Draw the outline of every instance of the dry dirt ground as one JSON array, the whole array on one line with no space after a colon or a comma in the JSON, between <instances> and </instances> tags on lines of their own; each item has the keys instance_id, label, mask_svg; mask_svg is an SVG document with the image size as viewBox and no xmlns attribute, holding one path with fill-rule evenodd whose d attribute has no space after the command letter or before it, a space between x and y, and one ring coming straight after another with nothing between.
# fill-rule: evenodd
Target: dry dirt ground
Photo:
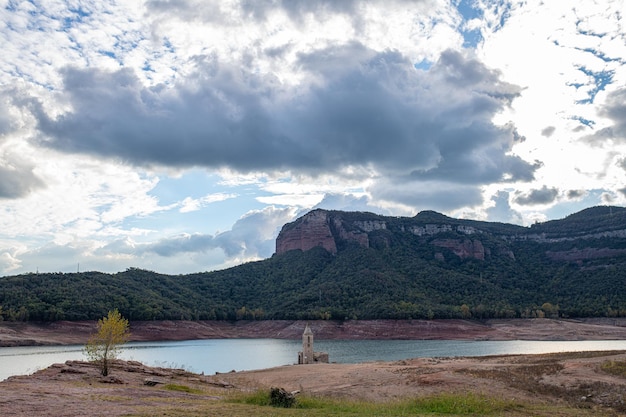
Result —
<instances>
[{"instance_id":1,"label":"dry dirt ground","mask_svg":"<svg viewBox=\"0 0 626 417\"><path fill-rule=\"evenodd\" d=\"M325 364L284 366L270 369L217 375L213 379L230 385L242 387L260 386L264 387L279 386L289 391L298 390L305 393L377 401L434 395L442 393L462 393L471 392L502 398L528 401L563 402L576 405L598 404L618 410L625 411L626 378L609 374L601 369L601 364L608 361L621 362L626 361L626 352L587 352L538 355L514 355L473 358L424 358L391 362L379 362L356 364Z\"/></svg>"},{"instance_id":2,"label":"dry dirt ground","mask_svg":"<svg viewBox=\"0 0 626 417\"><path fill-rule=\"evenodd\" d=\"M101 377L97 368L92 364L84 362L70 362L55 365L29 376L12 377L0 383L0 412L2 416L111 416L134 415L201 415L220 415L219 411L206 414L212 404L219 405L221 400L237 392L247 392L281 386L289 391L298 390L304 395L316 395L375 401L386 401L408 397L421 397L441 393L475 393L532 404L556 404L580 410L580 415L620 416L625 414L624 398L626 390L626 378L605 373L600 366L609 361L623 363L626 359L626 352L587 352L540 355L521 355L474 358L436 358L356 364L333 364L291 365L256 371L227 373L208 376L193 374L180 370L146 367L136 362L116 362L109 377ZM179 391L176 387L189 388L190 392Z\"/></svg>"}]
</instances>

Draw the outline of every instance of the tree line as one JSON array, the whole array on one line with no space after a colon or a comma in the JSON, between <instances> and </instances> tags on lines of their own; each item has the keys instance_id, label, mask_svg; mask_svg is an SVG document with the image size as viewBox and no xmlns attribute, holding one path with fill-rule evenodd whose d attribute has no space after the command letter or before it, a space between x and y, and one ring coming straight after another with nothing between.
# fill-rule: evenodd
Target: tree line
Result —
<instances>
[{"instance_id":1,"label":"tree line","mask_svg":"<svg viewBox=\"0 0 626 417\"><path fill-rule=\"evenodd\" d=\"M626 316L626 256L597 259L574 263L552 261L545 253L556 246L524 241L507 243L515 257L501 255L502 241L487 234L481 235L482 243L490 253L485 260L461 259L448 250L429 244L429 238L380 230L370 233L370 240L387 242L375 248L365 248L347 244L334 256L319 247L306 252L294 251L220 271L181 275L169 275L133 268L114 274L97 272L25 274L0 278L0 320L14 321L94 320L115 309L130 320L257 320L280 319L394 319L554 317L611 317ZM622 241L605 238L596 242L586 241L587 245L612 246L623 245ZM575 243L557 243L564 249ZM442 252L444 260L434 255Z\"/></svg>"}]
</instances>

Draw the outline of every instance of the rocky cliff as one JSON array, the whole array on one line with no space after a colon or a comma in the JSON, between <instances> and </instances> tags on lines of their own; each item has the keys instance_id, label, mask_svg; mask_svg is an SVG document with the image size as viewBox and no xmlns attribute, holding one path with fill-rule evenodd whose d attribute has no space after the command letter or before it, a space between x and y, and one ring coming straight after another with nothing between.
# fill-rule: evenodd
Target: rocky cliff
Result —
<instances>
[{"instance_id":1,"label":"rocky cliff","mask_svg":"<svg viewBox=\"0 0 626 417\"><path fill-rule=\"evenodd\" d=\"M393 218L388 218L368 213L350 213L322 210L318 209L308 213L295 221L284 226L276 239L276 253L280 254L293 250L300 250L304 251L317 247L322 247L334 255L342 244L354 244L364 247L370 247L371 240L370 235L378 235L378 241L385 246L389 246L389 236L395 233L407 233L422 237L431 237L446 233L461 236L457 239L445 238L432 240L430 244L437 247L448 249L452 253L462 259L469 258L484 260L487 252L478 238L469 239L464 236L482 233L474 227L457 224L424 224L417 220ZM443 255L440 253L436 255L438 259L443 259ZM388 235L380 236L380 232L389 232Z\"/></svg>"},{"instance_id":2,"label":"rocky cliff","mask_svg":"<svg viewBox=\"0 0 626 417\"><path fill-rule=\"evenodd\" d=\"M306 251L315 247L321 247L333 254L346 245L357 245L363 247L389 247L398 236L409 234L418 238L419 243L433 249L433 257L439 260L454 258L484 260L492 256L514 258L513 242L535 242L541 245L548 245L544 250L546 257L554 261L575 262L625 254L626 249L598 246L600 239L626 239L626 209L618 207L595 207L570 215L564 219L536 224L531 227L451 218L432 211L424 211L412 218L388 217L370 213L315 210L284 226L276 240L276 253L280 254L293 250ZM565 249L557 246L565 244L572 246Z\"/></svg>"},{"instance_id":3,"label":"rocky cliff","mask_svg":"<svg viewBox=\"0 0 626 417\"><path fill-rule=\"evenodd\" d=\"M335 239L331 231L329 212L322 210L315 210L302 217L295 222L285 225L282 229L276 241L276 253L281 254L291 250L299 250L306 251L315 247L322 247L331 253L336 254L337 250Z\"/></svg>"}]
</instances>

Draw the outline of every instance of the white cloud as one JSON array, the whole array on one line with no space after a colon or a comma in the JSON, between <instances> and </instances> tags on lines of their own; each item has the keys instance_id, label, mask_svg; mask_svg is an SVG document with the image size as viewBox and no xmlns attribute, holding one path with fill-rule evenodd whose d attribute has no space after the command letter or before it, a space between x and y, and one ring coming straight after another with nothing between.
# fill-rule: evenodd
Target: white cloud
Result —
<instances>
[{"instance_id":1,"label":"white cloud","mask_svg":"<svg viewBox=\"0 0 626 417\"><path fill-rule=\"evenodd\" d=\"M215 194L210 194L198 199L194 199L190 197L186 197L181 203L181 208L178 210L183 213L200 210L202 207L212 203L223 201L237 197L237 194L227 193L213 193Z\"/></svg>"},{"instance_id":2,"label":"white cloud","mask_svg":"<svg viewBox=\"0 0 626 417\"><path fill-rule=\"evenodd\" d=\"M182 254L198 254L220 249L225 256L224 262L234 259L248 261L268 257L273 253L275 246L275 238L282 225L294 219L297 210L291 208L281 209L270 206L260 210L250 211L240 218L233 226L231 230L214 235L196 234L185 234L165 238L153 243L138 245L132 248L132 252L143 254L156 254L162 257L170 257Z\"/></svg>"},{"instance_id":3,"label":"white cloud","mask_svg":"<svg viewBox=\"0 0 626 417\"><path fill-rule=\"evenodd\" d=\"M125 219L137 216L144 216L164 210L153 197L148 194L157 183L157 179L142 176L129 166L114 164L104 164L89 158L68 156L44 150L36 150L25 147L21 150L30 153L23 156L29 158L36 166L36 174L43 184L41 188L17 199L5 200L0 208L0 229L5 240L5 251L23 254L26 250L21 242L23 238L32 242L49 240L59 245L74 245L83 240L92 241L88 246L99 245L98 241L105 237L144 233L137 230L130 230L119 227Z\"/></svg>"},{"instance_id":4,"label":"white cloud","mask_svg":"<svg viewBox=\"0 0 626 417\"><path fill-rule=\"evenodd\" d=\"M268 196L262 196L255 198L260 202L264 204L273 205L303 207L313 207L322 200L324 194L305 194L291 193L287 194Z\"/></svg>"},{"instance_id":5,"label":"white cloud","mask_svg":"<svg viewBox=\"0 0 626 417\"><path fill-rule=\"evenodd\" d=\"M13 248L4 249L2 246L6 246L3 243L0 247L0 270L6 273L10 273L16 270L21 267L22 262L18 257L14 256L21 254Z\"/></svg>"},{"instance_id":6,"label":"white cloud","mask_svg":"<svg viewBox=\"0 0 626 417\"><path fill-rule=\"evenodd\" d=\"M113 271L135 266L176 273L182 263L189 272L270 255L279 225L309 207L368 210L408 216L424 208L488 219L508 219L526 224L546 217L549 209L577 202L624 204L626 176L626 34L620 16L624 1L574 2L565 7L558 2L480 0L472 3L471 20L465 22L452 1L319 0L262 2L202 0L114 2L9 2L0 0L2 54L0 67L0 271L30 271L35 267L72 270L78 262ZM468 31L481 31L477 48L463 37Z\"/></svg>"},{"instance_id":7,"label":"white cloud","mask_svg":"<svg viewBox=\"0 0 626 417\"><path fill-rule=\"evenodd\" d=\"M621 84L616 80L622 77L626 60L626 40L616 12L624 2L578 2L569 7L553 2L530 1L523 4L516 3L504 8L491 7L483 24L484 43L477 50L478 55L487 65L501 70L503 79L523 87L520 96L496 118L502 123L513 119L519 132L526 140L515 145L512 151L527 160L539 160L543 166L535 172L536 184L517 185L521 192L528 193L545 187L567 191L578 188L591 189L603 188L614 189L625 180L624 172L615 168L615 158L626 151L623 146L613 143L605 148L591 148L579 139L612 126L617 122L598 112L610 93ZM613 82L605 84L602 74L613 74Z\"/></svg>"}]
</instances>

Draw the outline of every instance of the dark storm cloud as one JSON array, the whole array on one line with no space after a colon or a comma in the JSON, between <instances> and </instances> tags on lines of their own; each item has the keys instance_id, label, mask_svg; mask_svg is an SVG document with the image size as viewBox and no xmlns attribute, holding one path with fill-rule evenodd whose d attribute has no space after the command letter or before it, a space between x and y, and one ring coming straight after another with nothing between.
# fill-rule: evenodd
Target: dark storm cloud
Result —
<instances>
[{"instance_id":1,"label":"dark storm cloud","mask_svg":"<svg viewBox=\"0 0 626 417\"><path fill-rule=\"evenodd\" d=\"M230 69L216 68L216 62L201 62L202 70L194 80L175 89L166 89L162 86L151 88L144 88L132 70L125 69L112 73L95 70L66 69L65 74L65 90L69 95L74 111L52 120L42 111L35 112L41 132L51 139L49 145L62 151L87 153L119 158L140 164L154 163L175 166L207 166L211 167L230 166L237 170L246 171L272 167L278 169L289 160L297 164L310 157L300 154L304 151L277 130L271 119L271 113L264 103L271 94L272 83L260 79L246 80Z\"/></svg>"},{"instance_id":2,"label":"dark storm cloud","mask_svg":"<svg viewBox=\"0 0 626 417\"><path fill-rule=\"evenodd\" d=\"M525 194L517 196L515 199L515 203L522 205L530 205L547 204L551 203L555 200L558 195L558 189L554 188L549 188L545 185L540 189L535 189Z\"/></svg>"},{"instance_id":3,"label":"dark storm cloud","mask_svg":"<svg viewBox=\"0 0 626 417\"><path fill-rule=\"evenodd\" d=\"M271 76L263 77L208 57L198 57L196 73L173 87L144 87L132 70L126 69L111 73L93 69L66 69L64 73L65 93L74 110L53 119L38 106L31 106L46 145L65 152L80 152L123 159L138 164L160 164L174 166L228 167L240 171L291 169L314 174L349 166L371 166L384 173L411 174L416 178L478 184L508 177L514 180L531 180L536 167L506 153L519 137L512 126L499 127L492 124L490 119L518 94L518 88L499 81L499 74L457 52L446 51L428 73L417 70L398 52L377 53L356 43L300 56L302 72L316 82L288 91Z\"/></svg>"}]
</instances>

